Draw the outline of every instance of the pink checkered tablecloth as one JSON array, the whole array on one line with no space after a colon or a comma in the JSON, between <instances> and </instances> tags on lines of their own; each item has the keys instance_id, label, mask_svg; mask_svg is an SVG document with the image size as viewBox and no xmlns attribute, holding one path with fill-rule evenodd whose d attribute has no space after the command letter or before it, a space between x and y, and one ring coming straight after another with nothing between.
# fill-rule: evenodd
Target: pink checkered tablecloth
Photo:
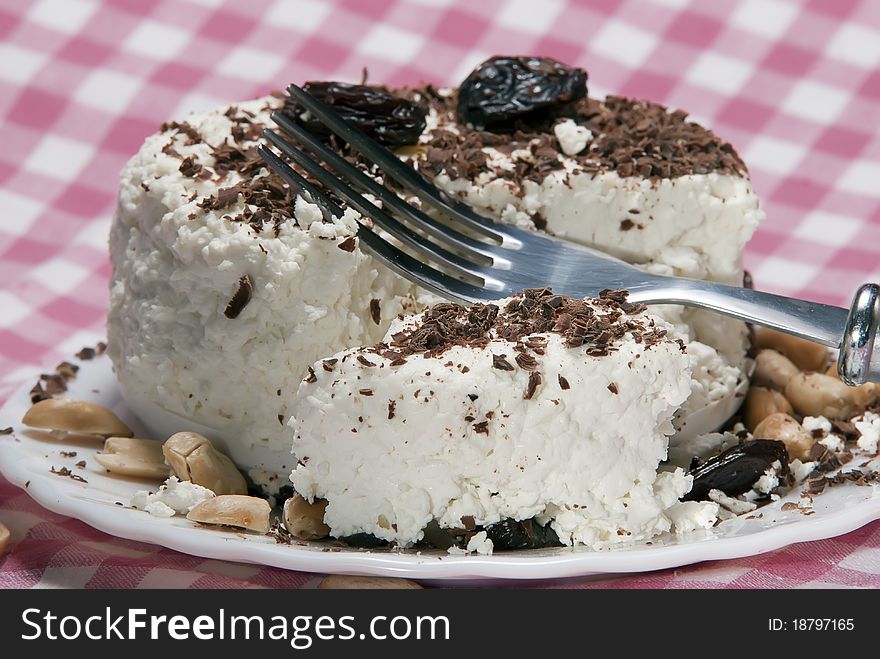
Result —
<instances>
[{"instance_id":1,"label":"pink checkered tablecloth","mask_svg":"<svg viewBox=\"0 0 880 659\"><path fill-rule=\"evenodd\" d=\"M762 289L843 305L860 282L880 279L880 3L864 0L623 0L441 0L237 1L231 0L0 0L0 402L22 383L99 335L104 322L109 272L106 239L120 168L162 121L195 110L259 95L293 81L312 79L358 80L365 65L372 81L458 83L480 61L496 53L548 55L589 70L589 91L647 97L686 110L737 146L749 166L768 218L748 247L747 265ZM320 576L197 558L153 546L114 538L41 508L22 492L0 478L0 521L13 530L13 550L0 561L0 587L310 587ZM790 547L752 558L705 563L680 569L564 586L615 588L880 586L880 521L840 538Z\"/></svg>"}]
</instances>

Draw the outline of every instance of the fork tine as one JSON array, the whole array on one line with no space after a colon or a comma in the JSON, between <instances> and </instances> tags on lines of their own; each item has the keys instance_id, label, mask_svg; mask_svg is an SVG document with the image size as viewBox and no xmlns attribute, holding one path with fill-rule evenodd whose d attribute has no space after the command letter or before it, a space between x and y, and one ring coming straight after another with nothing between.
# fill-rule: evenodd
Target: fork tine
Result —
<instances>
[{"instance_id":1,"label":"fork tine","mask_svg":"<svg viewBox=\"0 0 880 659\"><path fill-rule=\"evenodd\" d=\"M330 107L315 98L296 85L290 84L287 90L290 95L334 133L348 143L351 147L376 164L388 175L409 191L419 197L425 203L453 217L471 230L499 242L503 242L506 234L491 220L478 214L465 204L456 200L447 198L418 172L402 163L396 155L381 144L365 135L360 129L344 120Z\"/></svg>"},{"instance_id":2,"label":"fork tine","mask_svg":"<svg viewBox=\"0 0 880 659\"><path fill-rule=\"evenodd\" d=\"M475 262L488 266L495 264L495 259L505 258L496 253L499 249L465 235L441 223L408 203L396 194L362 172L317 139L310 132L281 113L276 111L272 115L273 121L287 134L320 159L339 176L344 178L354 185L383 201L383 208L389 208L410 221L414 227L422 230L451 250L456 250Z\"/></svg>"},{"instance_id":3,"label":"fork tine","mask_svg":"<svg viewBox=\"0 0 880 659\"><path fill-rule=\"evenodd\" d=\"M505 296L502 292L495 294L487 289L475 286L450 276L416 259L399 249L362 224L358 233L361 248L382 262L389 268L406 278L417 283L422 287L447 299L466 304L481 301L491 301Z\"/></svg>"},{"instance_id":4,"label":"fork tine","mask_svg":"<svg viewBox=\"0 0 880 659\"><path fill-rule=\"evenodd\" d=\"M479 270L478 266L438 245L427 242L419 235L383 211L304 153L288 142L284 138L268 129L264 129L264 136L276 147L293 160L324 187L333 191L364 216L369 218L386 231L406 245L422 258L431 259L460 278L467 280L471 283L497 289L501 289L501 283ZM271 161L269 166L278 167L278 161ZM284 168L291 169L288 165L282 161Z\"/></svg>"},{"instance_id":5,"label":"fork tine","mask_svg":"<svg viewBox=\"0 0 880 659\"><path fill-rule=\"evenodd\" d=\"M325 220L330 221L332 216L342 217L344 211L326 195L289 166L274 153L264 145L259 145L257 151L266 163L288 183L294 191L298 192L307 201L314 203L319 207Z\"/></svg>"}]
</instances>

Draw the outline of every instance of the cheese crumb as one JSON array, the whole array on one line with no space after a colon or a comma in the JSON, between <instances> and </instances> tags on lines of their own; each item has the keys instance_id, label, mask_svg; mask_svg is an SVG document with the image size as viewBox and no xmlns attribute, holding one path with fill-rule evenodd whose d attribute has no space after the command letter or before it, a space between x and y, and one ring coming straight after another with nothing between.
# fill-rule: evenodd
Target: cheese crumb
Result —
<instances>
[{"instance_id":1,"label":"cheese crumb","mask_svg":"<svg viewBox=\"0 0 880 659\"><path fill-rule=\"evenodd\" d=\"M158 517L171 517L177 514L186 514L199 503L215 496L213 491L187 481L181 481L171 475L155 494L145 490L138 491L131 497L130 504L135 508L140 509Z\"/></svg>"},{"instance_id":2,"label":"cheese crumb","mask_svg":"<svg viewBox=\"0 0 880 659\"><path fill-rule=\"evenodd\" d=\"M554 132L563 153L570 156L575 155L582 151L592 138L592 134L590 130L583 126L577 125L572 119L566 119L555 125Z\"/></svg>"}]
</instances>

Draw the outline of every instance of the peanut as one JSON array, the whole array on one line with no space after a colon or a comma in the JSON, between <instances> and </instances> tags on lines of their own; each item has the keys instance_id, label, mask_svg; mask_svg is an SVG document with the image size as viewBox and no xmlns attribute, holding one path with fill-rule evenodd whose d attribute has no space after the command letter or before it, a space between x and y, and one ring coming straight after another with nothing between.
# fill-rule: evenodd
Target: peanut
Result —
<instances>
[{"instance_id":1,"label":"peanut","mask_svg":"<svg viewBox=\"0 0 880 659\"><path fill-rule=\"evenodd\" d=\"M6 553L10 546L11 542L11 533L9 529L2 523L0 523L0 556Z\"/></svg>"},{"instance_id":2,"label":"peanut","mask_svg":"<svg viewBox=\"0 0 880 659\"><path fill-rule=\"evenodd\" d=\"M105 442L103 451L95 455L96 460L110 472L130 476L164 480L168 478L170 470L164 459L162 451L162 444L155 440L135 438L110 437Z\"/></svg>"},{"instance_id":3,"label":"peanut","mask_svg":"<svg viewBox=\"0 0 880 659\"><path fill-rule=\"evenodd\" d=\"M422 586L415 582L410 580L397 578L386 578L366 576L344 575L327 575L320 583L317 588L320 589L422 589Z\"/></svg>"},{"instance_id":4,"label":"peanut","mask_svg":"<svg viewBox=\"0 0 880 659\"><path fill-rule=\"evenodd\" d=\"M762 349L756 356L754 373L752 377L752 384L773 389L780 392L784 390L788 380L801 371L794 363L776 350L768 349Z\"/></svg>"},{"instance_id":5,"label":"peanut","mask_svg":"<svg viewBox=\"0 0 880 659\"><path fill-rule=\"evenodd\" d=\"M810 433L803 428L793 417L784 413L774 413L762 420L753 431L754 438L778 440L785 443L790 459L800 459L804 461L808 459L815 440Z\"/></svg>"},{"instance_id":6,"label":"peanut","mask_svg":"<svg viewBox=\"0 0 880 659\"><path fill-rule=\"evenodd\" d=\"M755 332L754 345L758 350L767 348L775 350L781 353L802 370L813 371L825 371L829 357L829 351L825 346L791 335L767 328L760 328Z\"/></svg>"},{"instance_id":7,"label":"peanut","mask_svg":"<svg viewBox=\"0 0 880 659\"><path fill-rule=\"evenodd\" d=\"M162 450L166 460L171 467L171 472L181 480L186 480L211 490L217 494L247 494L247 485L245 479L230 458L216 449L206 437L194 432L179 432L172 436L164 443Z\"/></svg>"},{"instance_id":8,"label":"peanut","mask_svg":"<svg viewBox=\"0 0 880 659\"><path fill-rule=\"evenodd\" d=\"M743 405L743 420L748 429L754 431L755 427L764 419L772 414L780 412L788 414L793 412L792 406L783 394L778 391L758 386L752 386L749 390Z\"/></svg>"},{"instance_id":9,"label":"peanut","mask_svg":"<svg viewBox=\"0 0 880 659\"><path fill-rule=\"evenodd\" d=\"M792 378L786 386L785 395L797 413L806 416L823 416L834 419L850 419L856 407L854 388L849 387L841 381L822 373L801 373Z\"/></svg>"},{"instance_id":10,"label":"peanut","mask_svg":"<svg viewBox=\"0 0 880 659\"><path fill-rule=\"evenodd\" d=\"M31 406L22 418L22 423L28 426L71 434L87 434L103 436L131 437L133 433L112 411L102 406L87 401L63 398L50 398L38 402Z\"/></svg>"},{"instance_id":11,"label":"peanut","mask_svg":"<svg viewBox=\"0 0 880 659\"><path fill-rule=\"evenodd\" d=\"M868 382L861 385L851 388L852 395L855 405L859 408L865 408L876 403L880 397L880 385L872 382ZM826 375L835 379L839 380L838 364L835 360L824 373Z\"/></svg>"},{"instance_id":12,"label":"peanut","mask_svg":"<svg viewBox=\"0 0 880 659\"><path fill-rule=\"evenodd\" d=\"M221 495L203 501L194 506L187 515L187 519L202 523L237 527L264 533L268 532L271 508L268 502L262 498L240 495Z\"/></svg>"},{"instance_id":13,"label":"peanut","mask_svg":"<svg viewBox=\"0 0 880 659\"><path fill-rule=\"evenodd\" d=\"M292 497L285 501L283 510L284 526L294 537L304 540L317 540L327 537L331 530L324 522L324 515L328 501L319 498L314 503L310 503L296 492Z\"/></svg>"}]
</instances>

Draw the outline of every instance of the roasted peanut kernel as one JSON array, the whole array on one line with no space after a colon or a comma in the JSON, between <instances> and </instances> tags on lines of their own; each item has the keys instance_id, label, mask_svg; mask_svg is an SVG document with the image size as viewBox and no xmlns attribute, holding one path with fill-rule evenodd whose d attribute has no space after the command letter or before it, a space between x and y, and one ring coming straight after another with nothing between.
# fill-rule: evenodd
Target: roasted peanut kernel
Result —
<instances>
[{"instance_id":1,"label":"roasted peanut kernel","mask_svg":"<svg viewBox=\"0 0 880 659\"><path fill-rule=\"evenodd\" d=\"M170 470L164 459L161 442L149 439L116 437L110 437L105 442L103 451L95 455L96 460L110 472L123 475L164 480L168 478Z\"/></svg>"},{"instance_id":2,"label":"roasted peanut kernel","mask_svg":"<svg viewBox=\"0 0 880 659\"><path fill-rule=\"evenodd\" d=\"M247 494L246 481L231 459L214 448L208 439L196 432L180 432L172 436L164 443L162 450L166 460L171 467L172 474L179 478L207 488L219 495L228 494Z\"/></svg>"},{"instance_id":3,"label":"roasted peanut kernel","mask_svg":"<svg viewBox=\"0 0 880 659\"><path fill-rule=\"evenodd\" d=\"M880 385L872 382L868 382L851 388L854 403L858 409L866 408L878 402L880 398ZM824 374L839 381L838 365L836 361L829 366Z\"/></svg>"},{"instance_id":4,"label":"roasted peanut kernel","mask_svg":"<svg viewBox=\"0 0 880 659\"><path fill-rule=\"evenodd\" d=\"M754 437L758 439L769 439L782 441L786 446L790 459L808 460L811 449L815 441L811 434L807 431L790 415L783 413L774 413L762 420L753 431Z\"/></svg>"},{"instance_id":5,"label":"roasted peanut kernel","mask_svg":"<svg viewBox=\"0 0 880 659\"><path fill-rule=\"evenodd\" d=\"M193 507L187 515L187 519L202 523L238 527L262 533L267 533L269 529L269 519L271 508L268 502L262 498L242 495L221 495L203 501Z\"/></svg>"},{"instance_id":6,"label":"roasted peanut kernel","mask_svg":"<svg viewBox=\"0 0 880 659\"><path fill-rule=\"evenodd\" d=\"M801 371L794 363L778 351L770 349L763 349L758 352L755 361L755 369L751 381L753 385L769 388L780 392L784 390L788 380Z\"/></svg>"},{"instance_id":7,"label":"roasted peanut kernel","mask_svg":"<svg viewBox=\"0 0 880 659\"><path fill-rule=\"evenodd\" d=\"M406 579L348 575L327 575L320 583L317 588L320 589L423 589L418 583Z\"/></svg>"},{"instance_id":8,"label":"roasted peanut kernel","mask_svg":"<svg viewBox=\"0 0 880 659\"><path fill-rule=\"evenodd\" d=\"M131 437L133 433L111 410L97 404L82 400L63 398L50 398L38 402L31 406L22 419L22 423L31 427L62 432L70 434L87 434L103 436Z\"/></svg>"},{"instance_id":9,"label":"roasted peanut kernel","mask_svg":"<svg viewBox=\"0 0 880 659\"><path fill-rule=\"evenodd\" d=\"M822 345L797 337L767 328L760 328L755 332L754 345L759 350L767 348L775 350L784 355L801 370L822 372L826 369L830 354L828 348Z\"/></svg>"},{"instance_id":10,"label":"roasted peanut kernel","mask_svg":"<svg viewBox=\"0 0 880 659\"><path fill-rule=\"evenodd\" d=\"M856 407L854 389L848 386L839 380L821 373L801 373L791 379L785 389L785 395L797 413L806 416L823 416L833 419L850 419Z\"/></svg>"},{"instance_id":11,"label":"roasted peanut kernel","mask_svg":"<svg viewBox=\"0 0 880 659\"><path fill-rule=\"evenodd\" d=\"M6 553L10 546L11 542L11 533L9 529L2 523L0 523L0 556Z\"/></svg>"},{"instance_id":12,"label":"roasted peanut kernel","mask_svg":"<svg viewBox=\"0 0 880 659\"><path fill-rule=\"evenodd\" d=\"M747 428L752 431L764 419L772 414L782 412L790 415L793 411L792 406L783 394L778 391L758 386L752 386L749 390L743 405L743 420Z\"/></svg>"},{"instance_id":13,"label":"roasted peanut kernel","mask_svg":"<svg viewBox=\"0 0 880 659\"><path fill-rule=\"evenodd\" d=\"M317 499L314 503L310 503L296 492L292 497L285 501L283 509L284 526L293 537L304 540L317 540L327 537L331 530L324 522L324 517L327 501L323 499Z\"/></svg>"}]
</instances>

